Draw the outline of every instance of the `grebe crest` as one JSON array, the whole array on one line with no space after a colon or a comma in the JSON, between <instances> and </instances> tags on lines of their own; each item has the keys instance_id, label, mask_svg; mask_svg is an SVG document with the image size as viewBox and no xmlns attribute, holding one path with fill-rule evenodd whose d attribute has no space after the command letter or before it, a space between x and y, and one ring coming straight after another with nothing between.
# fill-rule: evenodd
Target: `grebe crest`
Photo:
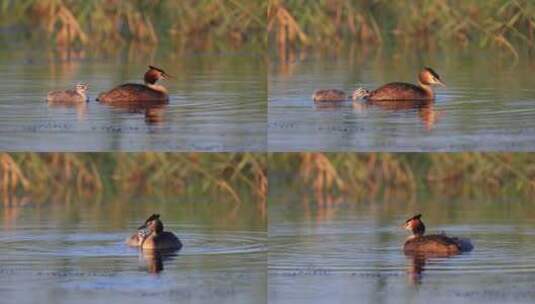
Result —
<instances>
[{"instance_id":1,"label":"grebe crest","mask_svg":"<svg viewBox=\"0 0 535 304\"><path fill-rule=\"evenodd\" d=\"M421 219L422 214L418 214L414 216L405 221L404 225L403 223L403 228L411 232L413 234L408 238L413 238L421 236L423 236L425 232L425 226Z\"/></svg>"},{"instance_id":2,"label":"grebe crest","mask_svg":"<svg viewBox=\"0 0 535 304\"><path fill-rule=\"evenodd\" d=\"M144 80L145 84L149 85L150 84L155 84L158 80L163 79L167 79L171 77L163 70L154 66L150 65L148 66L149 70L144 74Z\"/></svg>"},{"instance_id":3,"label":"grebe crest","mask_svg":"<svg viewBox=\"0 0 535 304\"><path fill-rule=\"evenodd\" d=\"M159 219L160 215L158 214L152 214L149 218L148 217L142 226L141 224L141 226L137 228L139 229L143 229L147 228L147 225L154 220Z\"/></svg>"},{"instance_id":4,"label":"grebe crest","mask_svg":"<svg viewBox=\"0 0 535 304\"><path fill-rule=\"evenodd\" d=\"M159 217L154 219L147 224L147 228L152 232L156 233L160 233L163 232L164 228L163 222L162 222L159 218Z\"/></svg>"},{"instance_id":5,"label":"grebe crest","mask_svg":"<svg viewBox=\"0 0 535 304\"><path fill-rule=\"evenodd\" d=\"M419 73L418 78L420 85L438 85L444 87L446 86L441 80L439 75L431 68L430 67L426 67Z\"/></svg>"},{"instance_id":6,"label":"grebe crest","mask_svg":"<svg viewBox=\"0 0 535 304\"><path fill-rule=\"evenodd\" d=\"M170 76L163 70L154 66L150 65L149 64L149 69L144 75L144 81L147 86L151 89L164 93L168 93L167 89L163 86L156 83L161 79L167 80Z\"/></svg>"}]
</instances>

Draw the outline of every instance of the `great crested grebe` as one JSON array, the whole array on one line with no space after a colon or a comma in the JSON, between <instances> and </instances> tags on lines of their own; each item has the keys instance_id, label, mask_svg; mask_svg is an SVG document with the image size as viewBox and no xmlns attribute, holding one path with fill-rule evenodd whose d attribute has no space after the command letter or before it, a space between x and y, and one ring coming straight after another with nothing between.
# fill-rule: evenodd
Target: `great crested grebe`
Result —
<instances>
[{"instance_id":1,"label":"great crested grebe","mask_svg":"<svg viewBox=\"0 0 535 304\"><path fill-rule=\"evenodd\" d=\"M462 252L471 251L474 247L468 239L462 239L454 237L449 237L444 234L424 235L425 231L425 226L421 219L421 214L419 214L410 218L404 223L403 227L407 230L411 231L412 235L408 238L404 244L403 249L406 254L411 255L409 254L444 256L456 255Z\"/></svg>"},{"instance_id":2,"label":"great crested grebe","mask_svg":"<svg viewBox=\"0 0 535 304\"><path fill-rule=\"evenodd\" d=\"M322 89L320 90L316 90L312 96L313 101L318 102L329 102L344 101L348 99L346 94L344 91L336 89Z\"/></svg>"},{"instance_id":3,"label":"great crested grebe","mask_svg":"<svg viewBox=\"0 0 535 304\"><path fill-rule=\"evenodd\" d=\"M144 75L144 84L137 84L129 83L118 86L106 92L101 93L96 100L105 103L127 103L131 102L135 103L144 102L168 102L169 98L167 90L165 87L156 83L159 79L168 79L169 75L165 73L162 69L149 65L149 70Z\"/></svg>"},{"instance_id":4,"label":"great crested grebe","mask_svg":"<svg viewBox=\"0 0 535 304\"><path fill-rule=\"evenodd\" d=\"M86 94L88 89L87 85L82 83L78 83L73 90L52 91L47 94L46 100L48 103L67 104L75 104L87 102L88 98Z\"/></svg>"},{"instance_id":5,"label":"great crested grebe","mask_svg":"<svg viewBox=\"0 0 535 304\"><path fill-rule=\"evenodd\" d=\"M138 227L136 232L126 240L126 244L129 246L134 247L139 247L144 239L147 237L150 232L147 227L147 224L151 221L155 219L159 218L159 214L153 214L140 226Z\"/></svg>"},{"instance_id":6,"label":"great crested grebe","mask_svg":"<svg viewBox=\"0 0 535 304\"><path fill-rule=\"evenodd\" d=\"M353 100L363 99L371 101L403 100L434 100L434 94L432 88L433 85L437 85L445 87L445 84L440 80L440 76L432 69L426 66L418 75L418 85L408 83L398 82L390 83L382 86L377 89L372 91L362 88L355 90L352 95Z\"/></svg>"},{"instance_id":7,"label":"great crested grebe","mask_svg":"<svg viewBox=\"0 0 535 304\"><path fill-rule=\"evenodd\" d=\"M138 227L138 231L126 240L127 245L134 247L139 247L143 249L170 250L179 250L183 247L180 241L172 232L164 231L164 227L159 214L152 214L145 222L142 226Z\"/></svg>"}]
</instances>

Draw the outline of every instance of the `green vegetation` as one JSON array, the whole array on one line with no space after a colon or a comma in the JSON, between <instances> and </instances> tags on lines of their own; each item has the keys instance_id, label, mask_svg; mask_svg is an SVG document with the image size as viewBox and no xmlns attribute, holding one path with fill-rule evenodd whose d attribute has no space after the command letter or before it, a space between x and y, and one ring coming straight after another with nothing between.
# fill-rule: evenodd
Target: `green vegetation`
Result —
<instances>
[{"instance_id":1,"label":"green vegetation","mask_svg":"<svg viewBox=\"0 0 535 304\"><path fill-rule=\"evenodd\" d=\"M287 154L270 154L268 158L270 177L288 183L294 182L297 187L315 193L317 197L336 194L345 194L360 198L369 198L393 194L409 196L423 190L443 196L455 197L460 196L506 195L512 191L521 193L529 197L535 193L535 155L528 153L425 153L419 154L389 153L289 153Z\"/></svg>"},{"instance_id":2,"label":"green vegetation","mask_svg":"<svg viewBox=\"0 0 535 304\"><path fill-rule=\"evenodd\" d=\"M141 0L93 0L89 1L67 0L0 0L0 28L6 28L14 32L21 32L30 38L48 37L57 47L78 46L105 47L115 47L126 42L140 42L151 45L166 41L181 48L206 49L224 48L230 45L236 48L246 45L255 45L260 48L264 43L266 2L261 0L161 0L157 1Z\"/></svg>"},{"instance_id":3,"label":"green vegetation","mask_svg":"<svg viewBox=\"0 0 535 304\"><path fill-rule=\"evenodd\" d=\"M267 170L269 163L269 177L273 184L281 183L290 184L321 197L328 195L350 195L357 198L372 198L378 196L398 195L411 196L423 190L442 196L451 197L467 196L480 197L486 195L503 196L513 192L531 197L535 192L535 155L531 153L298 153L273 153L268 155L247 153L1 153L0 158L0 188L4 202L9 202L13 196L29 195L39 201L45 201L49 198L61 196L91 197L105 193L120 193L125 199L141 195L184 195L201 192L215 197L223 194L229 200L239 204L254 200L259 211L264 214L268 189Z\"/></svg>"},{"instance_id":4,"label":"green vegetation","mask_svg":"<svg viewBox=\"0 0 535 304\"><path fill-rule=\"evenodd\" d=\"M12 197L27 195L38 201L45 201L51 197L65 196L90 197L111 192L133 197L140 195L154 195L162 193L166 195L180 195L195 191L201 191L209 195L218 195L223 194L238 204L252 200L257 202L259 210L264 210L267 190L266 164L264 154L238 153L77 153L1 153L0 158L0 187L4 204L13 201Z\"/></svg>"},{"instance_id":5,"label":"green vegetation","mask_svg":"<svg viewBox=\"0 0 535 304\"><path fill-rule=\"evenodd\" d=\"M531 49L535 48L535 2L528 0L435 0L408 1L374 0L321 0L317 1L299 0L270 0L268 8L268 32L272 47L277 45L280 52L284 52L289 48L307 47L322 48L337 48L349 42L364 45L383 45L393 43L407 47L432 49L438 45L454 45L459 46L478 45L482 47L498 46L518 56L519 46Z\"/></svg>"}]
</instances>

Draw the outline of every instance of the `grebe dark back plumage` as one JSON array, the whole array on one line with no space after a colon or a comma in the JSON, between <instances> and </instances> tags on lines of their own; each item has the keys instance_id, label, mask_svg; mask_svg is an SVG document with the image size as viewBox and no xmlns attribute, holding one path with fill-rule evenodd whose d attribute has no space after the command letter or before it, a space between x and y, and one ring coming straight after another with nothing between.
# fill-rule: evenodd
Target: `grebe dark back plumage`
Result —
<instances>
[{"instance_id":1,"label":"grebe dark back plumage","mask_svg":"<svg viewBox=\"0 0 535 304\"><path fill-rule=\"evenodd\" d=\"M147 223L147 227L151 233L142 241L141 248L147 250L180 250L182 247L182 243L173 233L168 231L164 231L164 226L158 215L158 217Z\"/></svg>"},{"instance_id":2,"label":"grebe dark back plumage","mask_svg":"<svg viewBox=\"0 0 535 304\"><path fill-rule=\"evenodd\" d=\"M169 98L167 90L165 87L156 83L159 79L166 79L170 76L163 71L162 69L149 65L149 70L144 75L144 84L135 84L129 83L121 85L106 92L101 93L98 97L97 100L103 103L116 103L118 104L132 102L168 102Z\"/></svg>"},{"instance_id":3,"label":"grebe dark back plumage","mask_svg":"<svg viewBox=\"0 0 535 304\"><path fill-rule=\"evenodd\" d=\"M467 251L471 251L473 247L470 241L466 239L462 239L454 237L449 237L444 234L424 235L425 231L425 226L421 219L421 214L412 217L405 222L403 226L405 229L412 232L412 236L409 237L404 244L403 249L406 254L417 254L441 256L446 256L455 255Z\"/></svg>"},{"instance_id":4,"label":"grebe dark back plumage","mask_svg":"<svg viewBox=\"0 0 535 304\"><path fill-rule=\"evenodd\" d=\"M445 84L440 80L440 76L432 69L426 66L418 75L418 85L410 84L411 83L396 82L387 84L377 89L372 91L362 88L355 90L352 95L353 100L363 99L372 101L391 100L434 100L434 94L432 88L433 85L439 85L445 87Z\"/></svg>"}]
</instances>

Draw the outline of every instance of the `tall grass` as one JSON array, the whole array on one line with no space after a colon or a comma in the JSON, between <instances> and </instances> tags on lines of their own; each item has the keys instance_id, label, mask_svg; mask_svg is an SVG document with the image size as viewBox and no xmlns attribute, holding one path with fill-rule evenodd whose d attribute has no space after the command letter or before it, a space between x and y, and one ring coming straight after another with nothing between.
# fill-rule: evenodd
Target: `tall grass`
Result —
<instances>
[{"instance_id":1,"label":"tall grass","mask_svg":"<svg viewBox=\"0 0 535 304\"><path fill-rule=\"evenodd\" d=\"M269 0L268 13L268 34L272 46L277 45L280 51L285 51L289 48L337 48L348 42L364 45L381 45L393 43L410 47L431 47L439 45L451 45L460 46L477 45L482 47L495 46L503 48L517 56L519 46L533 49L535 45L535 2L528 0L424 0L419 1L405 0L401 1L379 0L321 0L317 1L299 0Z\"/></svg>"},{"instance_id":2,"label":"tall grass","mask_svg":"<svg viewBox=\"0 0 535 304\"><path fill-rule=\"evenodd\" d=\"M111 46L131 41L143 42L145 44L155 44L166 41L188 48L207 49L223 45L238 47L248 44L262 45L264 41L265 19L265 1L257 0L164 0L158 1L136 0L93 0L89 1L69 0L0 0L0 27L18 28L31 38L38 38L44 35L57 46Z\"/></svg>"},{"instance_id":3,"label":"tall grass","mask_svg":"<svg viewBox=\"0 0 535 304\"><path fill-rule=\"evenodd\" d=\"M443 196L462 196L505 195L512 191L528 196L535 194L535 155L528 153L426 153L420 154L386 153L289 153L287 154L270 154L268 158L271 178L288 183L295 183L296 187L315 194L319 198L332 195L350 195L357 198L373 198L379 196L399 195L410 196L419 191L428 191Z\"/></svg>"},{"instance_id":4,"label":"tall grass","mask_svg":"<svg viewBox=\"0 0 535 304\"><path fill-rule=\"evenodd\" d=\"M9 203L16 197L28 195L38 201L63 194L73 194L80 197L89 197L109 192L127 193L132 196L141 195L153 195L161 193L169 195L179 195L194 191L202 191L208 195L225 196L238 204L255 200L260 211L264 212L267 190L266 161L263 154L240 153L200 153L53 153L0 153L0 188L4 203Z\"/></svg>"},{"instance_id":5,"label":"tall grass","mask_svg":"<svg viewBox=\"0 0 535 304\"><path fill-rule=\"evenodd\" d=\"M464 196L505 195L512 192L530 197L535 193L535 155L531 153L424 153L420 154L402 153L281 153L267 154L233 153L0 153L0 189L4 202L13 201L12 197L31 196L42 201L54 196L69 195L88 197L114 192L129 196L165 193L169 195L179 195L201 192L218 197L222 195L238 204L254 201L260 212L265 213L268 188L268 173L274 187L283 183L292 185L319 198L334 195L350 195L357 198L372 198L380 196L399 195L409 196L422 191L450 197Z\"/></svg>"}]
</instances>

